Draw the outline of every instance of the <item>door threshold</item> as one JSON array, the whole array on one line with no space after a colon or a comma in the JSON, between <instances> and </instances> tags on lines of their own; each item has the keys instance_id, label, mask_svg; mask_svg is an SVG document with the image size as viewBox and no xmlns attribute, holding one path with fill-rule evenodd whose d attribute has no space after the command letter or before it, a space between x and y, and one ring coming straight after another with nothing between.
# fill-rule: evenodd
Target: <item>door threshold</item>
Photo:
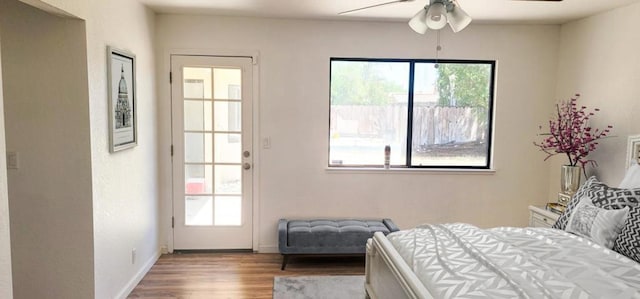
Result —
<instances>
[{"instance_id":1,"label":"door threshold","mask_svg":"<svg viewBox=\"0 0 640 299\"><path fill-rule=\"evenodd\" d=\"M174 249L173 253L176 254L182 254L203 253L252 253L255 252L251 249L191 249L187 250L183 249L179 250L178 249Z\"/></svg>"}]
</instances>

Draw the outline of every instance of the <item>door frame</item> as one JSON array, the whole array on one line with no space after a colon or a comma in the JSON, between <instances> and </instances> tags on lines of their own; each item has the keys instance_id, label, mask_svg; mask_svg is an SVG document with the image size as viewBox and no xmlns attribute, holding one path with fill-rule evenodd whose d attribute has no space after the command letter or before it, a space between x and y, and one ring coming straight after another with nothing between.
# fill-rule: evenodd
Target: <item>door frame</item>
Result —
<instances>
[{"instance_id":1,"label":"door frame","mask_svg":"<svg viewBox=\"0 0 640 299\"><path fill-rule=\"evenodd\" d=\"M261 135L259 123L260 118L259 59L259 51L255 50L234 50L212 49L193 49L173 48L164 50L163 59L164 60L160 78L166 83L164 90L160 92L166 95L166 102L169 122L168 129L168 144L161 148L170 149L173 141L172 118L172 109L171 105L172 99L170 78L171 66L171 55L192 56L242 57L252 58L252 89L253 93L252 102L252 128L253 134L252 138L253 150L252 154L253 158L252 165L253 174L252 191L252 245L254 253L259 250L259 228L260 194L259 190L260 182L260 177ZM166 242L161 237L162 251L166 245L166 251L170 253L174 252L173 219L174 214L173 207L174 200L173 183L173 158L169 149L167 157L168 168L163 173L169 184L169 190L161 190L161 193L165 194L167 198L163 201L160 223L167 230L163 232ZM165 151L161 149L161 155L164 155Z\"/></svg>"}]
</instances>

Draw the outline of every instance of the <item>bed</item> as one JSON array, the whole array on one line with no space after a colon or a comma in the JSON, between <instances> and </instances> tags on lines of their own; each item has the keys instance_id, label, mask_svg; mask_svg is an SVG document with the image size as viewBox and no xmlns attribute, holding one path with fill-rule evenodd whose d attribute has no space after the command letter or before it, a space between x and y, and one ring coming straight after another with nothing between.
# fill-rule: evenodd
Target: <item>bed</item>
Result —
<instances>
[{"instance_id":1,"label":"bed","mask_svg":"<svg viewBox=\"0 0 640 299\"><path fill-rule=\"evenodd\" d=\"M634 163L629 169L619 188L610 187L593 177L589 178L572 198L565 211L552 228L525 228L505 227L489 229L481 229L469 224L458 223L446 224L428 224L386 235L376 233L367 243L366 253L365 288L369 297L374 299L429 298L634 298L640 299L640 165ZM640 148L634 150L636 162Z\"/></svg>"},{"instance_id":2,"label":"bed","mask_svg":"<svg viewBox=\"0 0 640 299\"><path fill-rule=\"evenodd\" d=\"M509 227L484 230L467 224L426 225L384 236L376 233L367 245L366 276L365 286L369 297L374 298L640 298L640 264L622 255L588 240L561 230L546 228L515 228Z\"/></svg>"}]
</instances>

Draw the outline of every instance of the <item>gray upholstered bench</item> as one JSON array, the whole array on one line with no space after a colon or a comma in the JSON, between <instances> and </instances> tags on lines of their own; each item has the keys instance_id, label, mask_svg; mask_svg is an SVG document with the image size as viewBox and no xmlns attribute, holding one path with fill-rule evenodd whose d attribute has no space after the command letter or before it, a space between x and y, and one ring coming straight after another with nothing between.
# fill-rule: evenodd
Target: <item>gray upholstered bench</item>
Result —
<instances>
[{"instance_id":1,"label":"gray upholstered bench","mask_svg":"<svg viewBox=\"0 0 640 299\"><path fill-rule=\"evenodd\" d=\"M281 219L278 226L279 242L279 250L283 257L283 261L281 269L284 270L290 255L338 255L365 254L367 240L372 237L374 233L379 231L385 234L400 230L390 219L374 220L340 219L333 219L293 220Z\"/></svg>"}]
</instances>

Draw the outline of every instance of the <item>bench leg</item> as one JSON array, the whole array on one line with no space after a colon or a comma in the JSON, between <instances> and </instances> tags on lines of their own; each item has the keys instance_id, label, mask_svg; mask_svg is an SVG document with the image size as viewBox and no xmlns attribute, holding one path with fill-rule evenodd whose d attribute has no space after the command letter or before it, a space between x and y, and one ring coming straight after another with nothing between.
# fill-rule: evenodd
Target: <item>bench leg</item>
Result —
<instances>
[{"instance_id":1,"label":"bench leg","mask_svg":"<svg viewBox=\"0 0 640 299\"><path fill-rule=\"evenodd\" d=\"M283 259L282 263L281 270L285 270L286 265L288 261L289 255L283 255Z\"/></svg>"}]
</instances>

